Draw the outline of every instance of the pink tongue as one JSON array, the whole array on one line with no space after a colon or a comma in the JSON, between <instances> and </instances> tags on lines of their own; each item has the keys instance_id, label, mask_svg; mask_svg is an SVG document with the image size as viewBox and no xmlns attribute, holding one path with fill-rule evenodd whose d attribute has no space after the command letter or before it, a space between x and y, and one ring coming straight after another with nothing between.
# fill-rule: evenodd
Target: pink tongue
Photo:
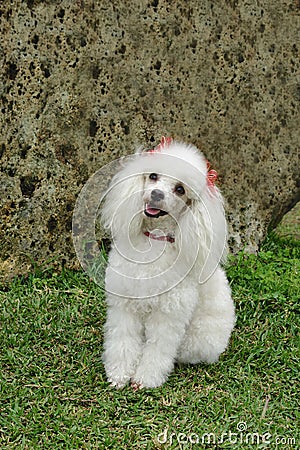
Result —
<instances>
[{"instance_id":1,"label":"pink tongue","mask_svg":"<svg viewBox=\"0 0 300 450\"><path fill-rule=\"evenodd\" d=\"M151 208L147 206L146 209L147 213L149 213L151 215L155 215L159 213L160 211L160 209L157 209Z\"/></svg>"}]
</instances>

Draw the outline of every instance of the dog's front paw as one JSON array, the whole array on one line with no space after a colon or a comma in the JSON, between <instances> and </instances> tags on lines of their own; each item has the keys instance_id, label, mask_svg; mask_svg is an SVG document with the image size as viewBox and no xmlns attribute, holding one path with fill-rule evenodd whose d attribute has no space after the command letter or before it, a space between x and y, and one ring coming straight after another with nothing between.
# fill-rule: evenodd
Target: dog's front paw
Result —
<instances>
[{"instance_id":1,"label":"dog's front paw","mask_svg":"<svg viewBox=\"0 0 300 450\"><path fill-rule=\"evenodd\" d=\"M110 379L106 380L109 382L110 386L115 388L118 389L122 389L125 385L126 387L127 381L126 382L122 382Z\"/></svg>"},{"instance_id":2,"label":"dog's front paw","mask_svg":"<svg viewBox=\"0 0 300 450\"><path fill-rule=\"evenodd\" d=\"M143 356L140 361L138 365L134 375L131 380L132 384L139 386L139 388L155 388L160 386L165 383L174 366L173 358L167 355L159 354L158 348L151 349L149 347L147 352L145 351Z\"/></svg>"},{"instance_id":3,"label":"dog's front paw","mask_svg":"<svg viewBox=\"0 0 300 450\"><path fill-rule=\"evenodd\" d=\"M131 384L132 389L136 392L136 391L140 390L144 387L143 385L136 382L132 381Z\"/></svg>"},{"instance_id":4,"label":"dog's front paw","mask_svg":"<svg viewBox=\"0 0 300 450\"><path fill-rule=\"evenodd\" d=\"M131 381L131 385L134 390L139 390L143 388L155 388L160 386L166 381L167 377L162 374L146 373L139 369Z\"/></svg>"},{"instance_id":5,"label":"dog's front paw","mask_svg":"<svg viewBox=\"0 0 300 450\"><path fill-rule=\"evenodd\" d=\"M127 384L129 383L131 378L131 374L129 373L123 368L124 369L123 371L121 367L108 368L106 365L106 370L107 380L110 384L113 388L114 387L118 389L122 388Z\"/></svg>"},{"instance_id":6,"label":"dog's front paw","mask_svg":"<svg viewBox=\"0 0 300 450\"><path fill-rule=\"evenodd\" d=\"M106 374L108 382L114 387L121 388L128 384L132 378L136 369L135 355L131 352L127 352L125 356L119 351L111 352L105 351L103 355L103 360Z\"/></svg>"}]
</instances>

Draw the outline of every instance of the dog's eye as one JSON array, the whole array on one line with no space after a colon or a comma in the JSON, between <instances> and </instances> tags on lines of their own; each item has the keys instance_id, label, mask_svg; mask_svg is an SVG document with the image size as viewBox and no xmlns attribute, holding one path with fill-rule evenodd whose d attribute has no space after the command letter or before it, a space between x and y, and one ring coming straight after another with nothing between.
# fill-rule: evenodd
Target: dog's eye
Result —
<instances>
[{"instance_id":1,"label":"dog's eye","mask_svg":"<svg viewBox=\"0 0 300 450\"><path fill-rule=\"evenodd\" d=\"M180 196L185 194L185 190L183 186L181 185L177 185L175 188L175 190L176 194L180 195Z\"/></svg>"},{"instance_id":2,"label":"dog's eye","mask_svg":"<svg viewBox=\"0 0 300 450\"><path fill-rule=\"evenodd\" d=\"M149 175L149 179L154 180L152 181L156 181L158 179L158 175L156 173L152 173Z\"/></svg>"}]
</instances>

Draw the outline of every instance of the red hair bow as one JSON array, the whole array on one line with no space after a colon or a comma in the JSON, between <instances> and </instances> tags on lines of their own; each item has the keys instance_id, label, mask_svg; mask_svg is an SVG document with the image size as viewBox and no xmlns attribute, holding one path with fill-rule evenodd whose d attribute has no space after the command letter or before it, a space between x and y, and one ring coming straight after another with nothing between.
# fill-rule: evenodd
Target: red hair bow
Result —
<instances>
[{"instance_id":1,"label":"red hair bow","mask_svg":"<svg viewBox=\"0 0 300 450\"><path fill-rule=\"evenodd\" d=\"M149 153L159 152L165 147L170 145L172 141L172 138L168 137L162 136L160 144L159 144L153 149L149 150Z\"/></svg>"},{"instance_id":2,"label":"red hair bow","mask_svg":"<svg viewBox=\"0 0 300 450\"><path fill-rule=\"evenodd\" d=\"M215 183L218 177L218 173L214 169L210 169L210 164L208 160L207 163L207 170L208 168L207 177L207 183L210 188L214 188L215 187Z\"/></svg>"}]
</instances>

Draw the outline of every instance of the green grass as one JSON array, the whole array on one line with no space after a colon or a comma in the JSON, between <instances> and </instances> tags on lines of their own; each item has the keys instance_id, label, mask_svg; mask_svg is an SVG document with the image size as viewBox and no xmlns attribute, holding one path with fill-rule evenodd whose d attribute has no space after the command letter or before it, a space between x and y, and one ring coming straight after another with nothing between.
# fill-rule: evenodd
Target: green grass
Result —
<instances>
[{"instance_id":1,"label":"green grass","mask_svg":"<svg viewBox=\"0 0 300 450\"><path fill-rule=\"evenodd\" d=\"M101 357L103 337L102 328L105 316L105 306L102 292L85 274L66 271L61 275L51 272L33 276L23 280L18 279L0 291L0 382L0 449L161 449L201 448L232 449L274 448L299 449L299 434L297 423L299 366L297 337L299 289L299 267L300 241L285 240L272 236L265 244L258 256L241 254L231 260L227 270L231 283L237 311L237 324L228 349L216 365L178 366L164 386L158 389L133 392L129 387L119 391L111 388L106 383ZM223 443L218 442L224 432ZM263 435L267 442L262 442Z\"/></svg>"},{"instance_id":2,"label":"green grass","mask_svg":"<svg viewBox=\"0 0 300 450\"><path fill-rule=\"evenodd\" d=\"M300 202L298 202L283 218L276 230L277 234L282 237L284 237L288 236L298 240L300 239Z\"/></svg>"}]
</instances>

